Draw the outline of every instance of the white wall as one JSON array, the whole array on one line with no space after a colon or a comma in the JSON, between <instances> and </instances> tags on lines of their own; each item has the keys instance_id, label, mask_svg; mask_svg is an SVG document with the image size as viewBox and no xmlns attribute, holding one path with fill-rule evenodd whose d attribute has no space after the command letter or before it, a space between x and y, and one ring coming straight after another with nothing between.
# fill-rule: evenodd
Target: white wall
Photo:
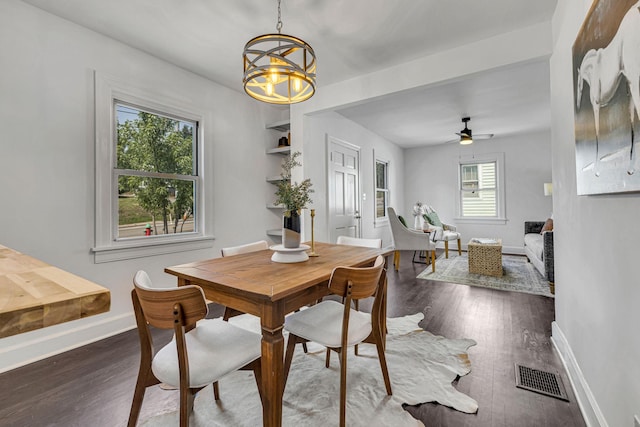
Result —
<instances>
[{"instance_id":1,"label":"white wall","mask_svg":"<svg viewBox=\"0 0 640 427\"><path fill-rule=\"evenodd\" d=\"M556 310L556 321L553 327L553 338L566 362L589 425L632 426L634 413L640 415L640 336L637 329L640 324L640 277L637 264L638 256L640 198L638 194L585 196L577 196L575 161L572 61L571 48L591 3L586 0L569 0L559 3L554 18L554 51L551 60L552 144L554 186Z\"/></svg>"},{"instance_id":2,"label":"white wall","mask_svg":"<svg viewBox=\"0 0 640 427\"><path fill-rule=\"evenodd\" d=\"M329 112L305 117L304 134L305 177L311 178L315 192L313 196L313 206L316 210L315 225L315 236L318 241L328 241L329 237L327 205L327 138L331 137L360 147L361 193L366 194L366 200L361 200L361 212L362 238L383 238L383 246L391 245L390 228L386 225L374 226L375 193L374 188L374 149L376 158L389 162L390 206L398 206L403 204L403 172L404 168L403 151L399 147L339 114Z\"/></svg>"},{"instance_id":3,"label":"white wall","mask_svg":"<svg viewBox=\"0 0 640 427\"><path fill-rule=\"evenodd\" d=\"M548 57L551 51L550 21L535 25L475 42L446 51L440 52L389 68L326 86L322 86L311 99L305 102L291 105L291 129L294 136L292 145L294 149L303 151L304 173L315 174L316 164L307 165L307 162L316 162L316 158L308 156L307 147L316 147L318 139L312 144L303 145L294 135L304 135L305 141L309 136L322 134L321 125L309 134L307 128L312 125L316 114L326 112L342 106L350 106L393 93L438 84L458 78L505 66ZM394 192L391 204L401 212L405 212L416 202L407 197L414 195L406 192L401 196ZM544 212L534 212L543 220L550 214L549 201L545 201ZM545 172L544 181L540 183L550 180L550 174ZM313 182L324 179L322 175L318 175ZM405 184L409 184L408 175L404 175ZM299 180L303 173L293 177ZM404 167L409 170L409 166L405 161ZM407 159L412 156L404 155Z\"/></svg>"},{"instance_id":4,"label":"white wall","mask_svg":"<svg viewBox=\"0 0 640 427\"><path fill-rule=\"evenodd\" d=\"M233 91L148 55L15 0L3 0L0 5L0 183L2 190L0 205L0 243L110 288L113 305L108 313L0 339L0 371L134 326L130 297L132 276L137 269L146 269L154 281L171 284L176 280L163 272L164 267L219 255L221 247L265 238L265 224L273 221L273 214L265 208L266 146L273 144L273 134L264 128L265 123L281 118L282 110L267 107L239 92ZM211 126L204 130L205 150L212 150L212 161L204 166L209 179L207 193L214 211L214 232L216 239L210 249L96 265L90 250L95 244L94 239L94 70L116 76L130 83L152 88L161 94L184 100L214 117Z\"/></svg>"},{"instance_id":5,"label":"white wall","mask_svg":"<svg viewBox=\"0 0 640 427\"><path fill-rule=\"evenodd\" d=\"M549 132L539 132L507 137L496 137L489 140L477 140L472 145L446 144L405 150L405 205L397 209L408 221L412 221L412 206L418 201L432 206L444 222L454 224L462 235L463 248L471 237L500 237L503 242L503 251L509 253L523 253L523 233L525 220L545 221L551 214L552 206L551 197L545 197L543 193L543 182L551 182L551 145ZM505 225L494 225L471 223L456 223L456 202L458 183L457 168L459 157L487 154L490 153L504 153L506 216L508 220Z\"/></svg>"}]
</instances>

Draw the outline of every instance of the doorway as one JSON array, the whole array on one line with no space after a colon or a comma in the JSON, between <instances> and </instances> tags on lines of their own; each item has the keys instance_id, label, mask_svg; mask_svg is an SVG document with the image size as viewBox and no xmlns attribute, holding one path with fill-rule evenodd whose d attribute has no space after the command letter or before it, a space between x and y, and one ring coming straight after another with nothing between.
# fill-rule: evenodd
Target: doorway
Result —
<instances>
[{"instance_id":1,"label":"doorway","mask_svg":"<svg viewBox=\"0 0 640 427\"><path fill-rule=\"evenodd\" d=\"M330 242L335 242L338 236L343 235L353 237L361 237L361 224L359 191L360 173L360 147L344 141L328 136L327 140L328 160L328 204L329 234Z\"/></svg>"}]
</instances>

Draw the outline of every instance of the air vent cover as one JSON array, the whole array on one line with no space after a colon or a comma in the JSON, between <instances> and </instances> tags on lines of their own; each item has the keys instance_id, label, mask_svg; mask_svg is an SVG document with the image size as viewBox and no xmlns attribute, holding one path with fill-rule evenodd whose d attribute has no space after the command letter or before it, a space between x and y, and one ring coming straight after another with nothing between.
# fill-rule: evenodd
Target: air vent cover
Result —
<instances>
[{"instance_id":1,"label":"air vent cover","mask_svg":"<svg viewBox=\"0 0 640 427\"><path fill-rule=\"evenodd\" d=\"M548 372L535 369L516 364L515 366L516 380L516 386L528 390L563 400L567 401L569 400L561 379L559 375Z\"/></svg>"}]
</instances>

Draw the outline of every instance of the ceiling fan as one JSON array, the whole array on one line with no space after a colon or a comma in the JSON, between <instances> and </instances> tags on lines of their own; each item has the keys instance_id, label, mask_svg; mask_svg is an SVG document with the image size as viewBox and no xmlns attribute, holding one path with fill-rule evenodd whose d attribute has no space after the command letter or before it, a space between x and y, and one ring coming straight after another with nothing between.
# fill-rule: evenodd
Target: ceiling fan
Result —
<instances>
[{"instance_id":1,"label":"ceiling fan","mask_svg":"<svg viewBox=\"0 0 640 427\"><path fill-rule=\"evenodd\" d=\"M474 137L472 134L472 130L468 128L467 123L472 119L469 117L463 117L462 121L464 124L464 128L459 132L455 133L461 137L446 142L449 143L458 142L462 145L472 144L474 140L491 139L495 134L476 134Z\"/></svg>"}]
</instances>

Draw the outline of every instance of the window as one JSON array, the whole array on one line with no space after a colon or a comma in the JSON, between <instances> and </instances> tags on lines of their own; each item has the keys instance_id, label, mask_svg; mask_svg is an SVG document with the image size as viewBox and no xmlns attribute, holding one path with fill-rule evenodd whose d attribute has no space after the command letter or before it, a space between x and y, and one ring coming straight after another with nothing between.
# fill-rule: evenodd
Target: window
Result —
<instances>
[{"instance_id":1,"label":"window","mask_svg":"<svg viewBox=\"0 0 640 427\"><path fill-rule=\"evenodd\" d=\"M467 159L458 159L458 173L459 191L458 210L460 219L471 219L479 221L504 221L504 190L502 173L503 153Z\"/></svg>"},{"instance_id":2,"label":"window","mask_svg":"<svg viewBox=\"0 0 640 427\"><path fill-rule=\"evenodd\" d=\"M115 106L116 128L116 164L114 172L118 185L117 239L128 239L180 233L188 233L196 231L194 218L198 215L194 205L197 181L197 122L146 111L139 107L116 101Z\"/></svg>"},{"instance_id":3,"label":"window","mask_svg":"<svg viewBox=\"0 0 640 427\"><path fill-rule=\"evenodd\" d=\"M202 129L203 115L177 101L96 73L96 244L93 250L96 262L105 262L210 247L212 236L206 236L204 214L206 205L202 167L203 156Z\"/></svg>"},{"instance_id":4,"label":"window","mask_svg":"<svg viewBox=\"0 0 640 427\"><path fill-rule=\"evenodd\" d=\"M388 170L389 163L380 160L376 160L375 165L375 192L376 196L375 205L375 218L376 222L383 219L387 220L387 208L389 204Z\"/></svg>"}]
</instances>

